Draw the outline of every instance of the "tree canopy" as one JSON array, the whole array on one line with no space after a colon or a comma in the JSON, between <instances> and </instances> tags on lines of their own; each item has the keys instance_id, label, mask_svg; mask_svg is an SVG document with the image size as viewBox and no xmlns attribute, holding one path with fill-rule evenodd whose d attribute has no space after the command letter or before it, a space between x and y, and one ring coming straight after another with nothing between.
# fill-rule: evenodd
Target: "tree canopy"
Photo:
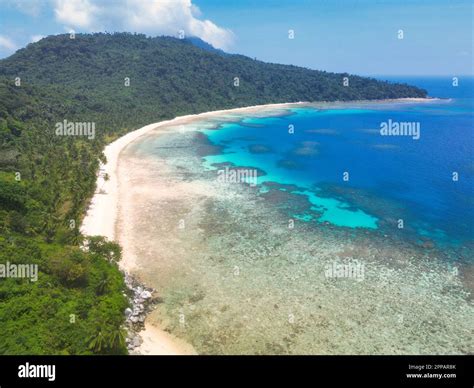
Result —
<instances>
[{"instance_id":1,"label":"tree canopy","mask_svg":"<svg viewBox=\"0 0 474 388\"><path fill-rule=\"evenodd\" d=\"M69 35L52 36L31 44L0 62L0 263L34 263L39 267L38 282L12 278L0 279L0 354L76 354L107 353L120 354L126 352L122 327L127 303L123 278L115 263L120 258L120 246L99 238L90 239L88 252L79 248L84 239L78 229L89 199L94 191L98 167L104 145L120 135L149 123L182 115L212 110L279 102L376 99L426 96L426 92L415 87L345 74L337 74L291 66L265 63L239 55L229 55L196 42L165 37L152 38L130 33L78 35L72 40ZM55 135L55 124L64 120L96 123L96 136L92 139ZM343 86L343 77L349 77L349 86Z\"/></svg>"}]
</instances>

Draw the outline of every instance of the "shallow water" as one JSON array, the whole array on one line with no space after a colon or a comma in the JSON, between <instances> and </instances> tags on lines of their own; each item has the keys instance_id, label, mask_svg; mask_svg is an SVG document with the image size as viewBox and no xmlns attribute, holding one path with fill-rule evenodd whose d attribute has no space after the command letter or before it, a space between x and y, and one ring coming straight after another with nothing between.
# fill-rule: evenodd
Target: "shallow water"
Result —
<instances>
[{"instance_id":1,"label":"shallow water","mask_svg":"<svg viewBox=\"0 0 474 388\"><path fill-rule=\"evenodd\" d=\"M331 175L330 169L290 172L271 163L282 156L274 140L262 135L267 128L285 128L299 113L268 112L265 117L250 118L228 115L220 120L198 123L158 137L152 133L129 146L122 154L120 165L120 196L132 199L126 206L122 202L117 231L126 255L135 257L138 266L135 272L145 282L156 289L164 301L149 317L166 329L188 341L202 354L461 354L473 352L472 331L474 320L472 301L472 242L465 235L457 245L445 237L452 228L443 228L433 237L437 228L430 218L419 218L418 208L395 196L382 196L372 187L322 179L315 185L314 177ZM216 172L225 167L259 167L258 185L220 180ZM365 107L354 111L322 113L338 122L339 118L379 114L385 108L376 105L373 112ZM321 163L320 158L333 156L325 146L325 139L318 139L318 147L311 143L303 156L314 155L313 163ZM343 137L350 142L351 136L333 134L339 125L325 128L323 137ZM289 156L299 140L285 144ZM396 227L399 217L406 220L403 230ZM301 110L308 120L318 112ZM249 143L265 146L255 147L249 152ZM317 147L320 153L308 152ZM357 163L350 163L353 172Z\"/></svg>"},{"instance_id":2,"label":"shallow water","mask_svg":"<svg viewBox=\"0 0 474 388\"><path fill-rule=\"evenodd\" d=\"M380 218L403 219L403 227L411 227L421 236L430 238L441 244L460 244L474 239L474 159L471 152L474 146L472 111L463 99L440 102L404 104L374 104L356 108L339 109L301 108L291 109L286 116L263 118L245 117L242 121L223 124L219 130L211 129L203 130L213 144L222 147L222 153L205 157L205 167L212 170L226 162L238 166L252 166L266 173L258 178L258 184L264 185L266 181L298 186L293 193L307 196L313 206L305 216L307 220L322 222L326 221L338 226L370 228L378 228ZM348 198L322 197L319 188L323 186L339 186L364 190L376 197L398 201L410 215L410 219L404 220L401 214L369 213L363 208L355 208ZM380 136L380 124L389 121L420 124L419 140L409 136ZM294 214L298 219L303 215Z\"/></svg>"}]
</instances>

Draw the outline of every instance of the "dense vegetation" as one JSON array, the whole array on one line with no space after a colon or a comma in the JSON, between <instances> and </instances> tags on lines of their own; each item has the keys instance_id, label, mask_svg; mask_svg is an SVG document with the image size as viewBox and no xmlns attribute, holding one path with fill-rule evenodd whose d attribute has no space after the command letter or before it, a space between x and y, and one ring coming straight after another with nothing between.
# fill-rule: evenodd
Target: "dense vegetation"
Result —
<instances>
[{"instance_id":1,"label":"dense vegetation","mask_svg":"<svg viewBox=\"0 0 474 388\"><path fill-rule=\"evenodd\" d=\"M217 109L259 104L298 101L372 99L407 97L424 97L426 92L411 86L381 82L372 79L261 62L239 55L230 55L196 46L196 42L182 41L171 38L148 38L142 35L122 34L76 35L75 40L66 35L52 36L30 45L0 62L0 262L39 264L38 282L21 279L0 279L0 354L61 354L124 353L123 311L127 304L123 280L116 263L120 256L120 247L97 237L87 241L88 252L78 248L85 241L78 228L89 199L93 193L98 162L105 144L125 132L149 123L181 115ZM65 136L55 136L55 123L65 121L95 122L96 138ZM343 79L348 76L351 86L343 87ZM234 85L234 77L239 77L239 87Z\"/></svg>"}]
</instances>

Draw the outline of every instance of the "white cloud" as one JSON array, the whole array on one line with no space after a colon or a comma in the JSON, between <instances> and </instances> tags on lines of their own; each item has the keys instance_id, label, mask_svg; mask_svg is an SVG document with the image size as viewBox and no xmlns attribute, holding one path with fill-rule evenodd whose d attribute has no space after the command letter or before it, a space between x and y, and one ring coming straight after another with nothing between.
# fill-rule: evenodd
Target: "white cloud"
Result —
<instances>
[{"instance_id":1,"label":"white cloud","mask_svg":"<svg viewBox=\"0 0 474 388\"><path fill-rule=\"evenodd\" d=\"M9 38L3 35L0 35L0 49L2 49L8 51L14 51L17 47L13 41Z\"/></svg>"},{"instance_id":2,"label":"white cloud","mask_svg":"<svg viewBox=\"0 0 474 388\"><path fill-rule=\"evenodd\" d=\"M99 8L88 0L56 0L54 12L55 12L56 20L61 23L76 27L87 29L93 28L94 21Z\"/></svg>"},{"instance_id":3,"label":"white cloud","mask_svg":"<svg viewBox=\"0 0 474 388\"><path fill-rule=\"evenodd\" d=\"M198 6L194 4L191 4L191 11L194 16L194 17L198 18L202 16L202 13Z\"/></svg>"},{"instance_id":4,"label":"white cloud","mask_svg":"<svg viewBox=\"0 0 474 388\"><path fill-rule=\"evenodd\" d=\"M119 0L115 1L83 0L55 0L55 10L56 20L66 26L91 31L105 30L110 31L125 31L145 33L151 35L169 35L176 36L181 29L188 36L196 36L218 48L226 49L232 44L234 37L232 31L218 26L211 21L201 19L202 13L196 5L192 4L192 0Z\"/></svg>"},{"instance_id":5,"label":"white cloud","mask_svg":"<svg viewBox=\"0 0 474 388\"><path fill-rule=\"evenodd\" d=\"M37 42L45 37L44 35L34 35L32 36L31 37L31 43L33 43Z\"/></svg>"}]
</instances>

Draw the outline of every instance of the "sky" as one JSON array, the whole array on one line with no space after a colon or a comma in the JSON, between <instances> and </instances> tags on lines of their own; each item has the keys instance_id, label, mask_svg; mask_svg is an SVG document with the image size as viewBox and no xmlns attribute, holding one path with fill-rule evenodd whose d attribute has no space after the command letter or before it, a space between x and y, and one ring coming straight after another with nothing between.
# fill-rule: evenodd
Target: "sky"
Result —
<instances>
[{"instance_id":1,"label":"sky","mask_svg":"<svg viewBox=\"0 0 474 388\"><path fill-rule=\"evenodd\" d=\"M216 47L232 53L238 53L269 62L291 64L322 70L364 75L446 75L450 76L473 75L473 0L174 0L0 0L0 58L7 57L17 50L48 35L69 32L124 31L145 33L150 36L165 35L177 36L182 31L188 36L197 36Z\"/></svg>"}]
</instances>

